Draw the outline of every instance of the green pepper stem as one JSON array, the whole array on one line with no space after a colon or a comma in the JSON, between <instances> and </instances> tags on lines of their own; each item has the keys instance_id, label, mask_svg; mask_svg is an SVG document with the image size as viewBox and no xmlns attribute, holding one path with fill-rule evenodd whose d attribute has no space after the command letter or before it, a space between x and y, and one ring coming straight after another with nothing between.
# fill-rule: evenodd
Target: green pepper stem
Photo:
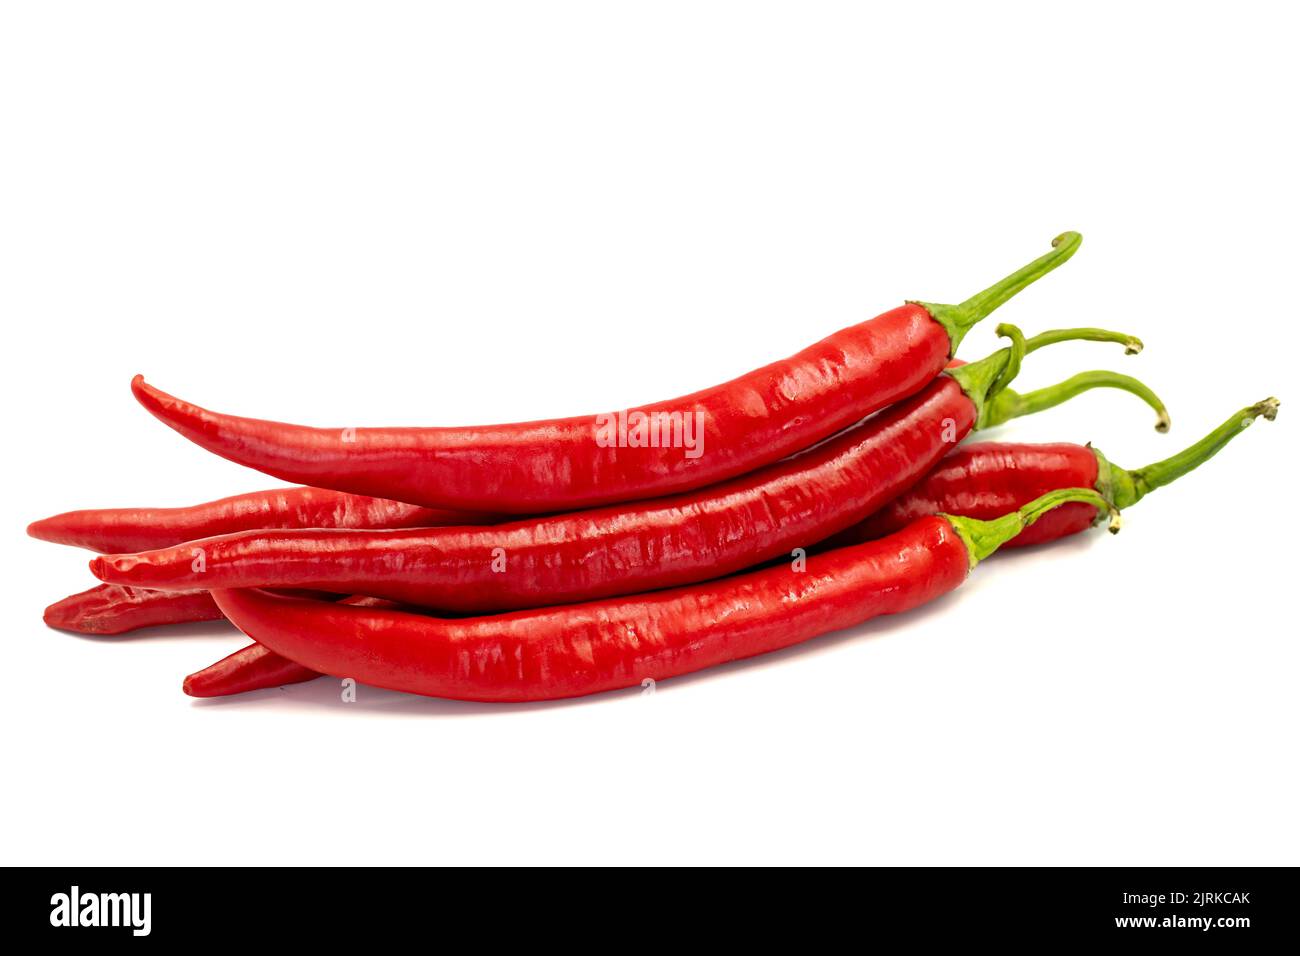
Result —
<instances>
[{"instance_id":1,"label":"green pepper stem","mask_svg":"<svg viewBox=\"0 0 1300 956\"><path fill-rule=\"evenodd\" d=\"M1015 511L989 521L947 514L942 515L952 526L967 548L972 568L995 552L1052 509L1069 502L1081 502L1093 505L1102 513L1110 515L1110 532L1117 533L1120 527L1118 510L1094 489L1074 488L1049 492Z\"/></svg>"},{"instance_id":2,"label":"green pepper stem","mask_svg":"<svg viewBox=\"0 0 1300 956\"><path fill-rule=\"evenodd\" d=\"M1135 338L1124 333L1092 328L1062 329L1045 332L1026 340L1015 327L1003 324L998 329L999 333L1013 338L1013 347L1002 349L978 361L947 369L944 373L956 380L976 408L976 428L987 428L1013 418L1051 407L1083 391L1109 382L1086 384L1075 383L1075 391L1061 395L1053 401L1045 400L1055 393L1050 388L1022 396L1005 387L1015 374L1006 374L1009 367L1018 372L1022 356L1047 345L1076 340L1116 342L1131 350ZM1154 398L1149 389L1132 379L1115 373L1086 373L1092 375L1111 376L1124 381L1125 386L1134 386ZM1163 405L1155 398L1157 410L1163 412ZM1166 412L1163 420L1168 428Z\"/></svg>"},{"instance_id":3,"label":"green pepper stem","mask_svg":"<svg viewBox=\"0 0 1300 956\"><path fill-rule=\"evenodd\" d=\"M1082 240L1078 232L1065 232L1052 241L1053 250L958 305L953 305L919 302L946 331L950 340L950 356L954 354L967 331L1019 292L1069 259L1077 250Z\"/></svg>"},{"instance_id":4,"label":"green pepper stem","mask_svg":"<svg viewBox=\"0 0 1300 956\"><path fill-rule=\"evenodd\" d=\"M1143 341L1134 336L1097 328L1073 328L1047 331L1027 339L1025 353L1029 354L1044 346L1064 341L1083 340L1101 342L1110 342L1124 345L1126 354L1135 355L1141 352L1144 347Z\"/></svg>"},{"instance_id":5,"label":"green pepper stem","mask_svg":"<svg viewBox=\"0 0 1300 956\"><path fill-rule=\"evenodd\" d=\"M1172 482L1198 467L1215 455L1259 417L1272 421L1276 416L1280 402L1275 398L1270 398L1238 411L1217 428L1197 442L1173 456L1138 469L1126 470L1114 466L1094 449L1099 464L1098 487L1118 508L1126 508L1136 503L1152 491Z\"/></svg>"},{"instance_id":6,"label":"green pepper stem","mask_svg":"<svg viewBox=\"0 0 1300 956\"><path fill-rule=\"evenodd\" d=\"M1011 343L1007 360L989 392L990 396L994 396L1006 389L1009 384L1019 373L1024 357L1028 352L1026 339L1021 330L1016 326L1006 323L1002 323L996 329L996 334L1000 337L1010 338Z\"/></svg>"},{"instance_id":7,"label":"green pepper stem","mask_svg":"<svg viewBox=\"0 0 1300 956\"><path fill-rule=\"evenodd\" d=\"M1101 387L1115 388L1135 394L1157 412L1156 431L1167 432L1170 426L1170 417L1162 400L1146 385L1133 377L1113 372L1096 370L1081 373L1055 385L1022 394L1008 389L1004 390L985 403L977 427L986 428L1002 424L1011 419L1039 412L1060 404L1084 392Z\"/></svg>"}]
</instances>

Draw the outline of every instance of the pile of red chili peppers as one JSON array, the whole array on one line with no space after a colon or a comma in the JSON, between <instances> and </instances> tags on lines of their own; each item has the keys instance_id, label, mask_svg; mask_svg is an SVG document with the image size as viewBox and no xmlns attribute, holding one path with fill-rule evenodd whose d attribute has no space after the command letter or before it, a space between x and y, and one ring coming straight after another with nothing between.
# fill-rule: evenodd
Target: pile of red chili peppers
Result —
<instances>
[{"instance_id":1,"label":"pile of red chili peppers","mask_svg":"<svg viewBox=\"0 0 1300 956\"><path fill-rule=\"evenodd\" d=\"M563 419L478 427L316 428L216 414L133 379L135 398L160 420L207 450L297 485L190 506L66 512L31 524L32 537L98 551L90 566L102 584L49 606L44 619L52 627L105 636L166 624L228 618L254 642L184 679L184 692L200 698L227 695L330 676L436 697L503 702L563 698L635 686L786 646L881 615L907 611L959 586L975 565L1003 547L1041 545L1106 521L1117 531L1119 512L1213 456L1257 417L1274 418L1279 402L1271 398L1236 412L1198 443L1139 470L1120 469L1089 445L963 444L969 434L1054 406L1094 387L1122 388L1154 409L1160 432L1170 425L1163 402L1140 381L1119 373L1088 370L1053 386L1020 394L1009 387L1027 357L1040 348L1072 340L1118 343L1134 354L1142 344L1131 335L1093 328L1050 330L1028 339L1014 326L998 326L1008 346L969 364L954 357L965 333L1005 301L1073 256L1082 237L1065 232L1047 254L957 306L910 302L725 384L642 408Z\"/></svg>"}]
</instances>

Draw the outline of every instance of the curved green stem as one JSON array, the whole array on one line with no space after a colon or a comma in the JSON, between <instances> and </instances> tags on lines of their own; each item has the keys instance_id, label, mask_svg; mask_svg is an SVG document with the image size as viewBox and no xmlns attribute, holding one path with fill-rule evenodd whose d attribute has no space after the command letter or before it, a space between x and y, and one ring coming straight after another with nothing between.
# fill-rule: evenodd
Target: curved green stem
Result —
<instances>
[{"instance_id":1,"label":"curved green stem","mask_svg":"<svg viewBox=\"0 0 1300 956\"><path fill-rule=\"evenodd\" d=\"M997 336L1012 339L1007 360L989 392L991 398L1006 389L1009 384L1019 373L1024 357L1027 353L1027 343L1022 331L1017 327L1008 323L1002 323L997 327L996 332Z\"/></svg>"},{"instance_id":2,"label":"curved green stem","mask_svg":"<svg viewBox=\"0 0 1300 956\"><path fill-rule=\"evenodd\" d=\"M1099 512L1110 514L1110 532L1117 533L1120 527L1118 510L1104 497L1094 489L1073 488L1056 490L1045 494L1019 509L995 519L986 520L943 514L966 545L972 567L988 557L1052 509L1069 502L1081 502L1094 505Z\"/></svg>"},{"instance_id":3,"label":"curved green stem","mask_svg":"<svg viewBox=\"0 0 1300 956\"><path fill-rule=\"evenodd\" d=\"M1073 396L1065 395L1040 407L1023 404L1027 397L1036 403L1040 398L1039 392L1027 396L1020 396L1005 387L1014 375L1004 374L1009 364L1015 362L1015 370L1019 369L1018 355L1014 348L1004 348L978 361L946 369L944 373L956 380L976 407L976 428L982 428L1001 423L1012 418L1050 407ZM1023 342L1023 355L1050 344L1075 340L1118 342L1127 346L1136 339L1127 334L1092 328L1054 330L1042 333ZM1006 333L1015 327L999 326L999 333ZM1145 388L1131 379L1126 379L1140 388ZM1164 409L1156 398L1158 411ZM1078 389L1083 391L1095 384Z\"/></svg>"},{"instance_id":4,"label":"curved green stem","mask_svg":"<svg viewBox=\"0 0 1300 956\"><path fill-rule=\"evenodd\" d=\"M1097 488L1119 508L1126 508L1136 503L1152 491L1170 483L1198 467L1211 458L1260 417L1270 421L1275 419L1280 402L1275 398L1268 398L1252 406L1240 410L1199 441L1173 456L1138 469L1127 470L1116 467L1094 448L1099 464Z\"/></svg>"},{"instance_id":5,"label":"curved green stem","mask_svg":"<svg viewBox=\"0 0 1300 956\"><path fill-rule=\"evenodd\" d=\"M1170 418L1164 403L1149 387L1133 377L1113 372L1096 370L1081 373L1055 385L1022 394L1006 389L989 400L981 410L977 427L986 428L1001 424L1011 419L1039 412L1060 404L1084 392L1101 387L1114 388L1129 392L1140 398L1157 412L1156 431L1167 432L1170 426Z\"/></svg>"},{"instance_id":6,"label":"curved green stem","mask_svg":"<svg viewBox=\"0 0 1300 956\"><path fill-rule=\"evenodd\" d=\"M1065 232L1052 241L1053 250L958 305L953 305L919 302L947 332L951 343L949 355L953 355L967 331L1016 294L1069 259L1079 247L1083 237L1077 232Z\"/></svg>"},{"instance_id":7,"label":"curved green stem","mask_svg":"<svg viewBox=\"0 0 1300 956\"><path fill-rule=\"evenodd\" d=\"M1101 342L1110 342L1124 345L1126 354L1135 355L1141 352L1144 347L1143 342L1135 336L1097 328L1073 328L1047 331L1028 339L1026 343L1026 354L1029 354L1044 346L1064 341L1083 340Z\"/></svg>"}]
</instances>

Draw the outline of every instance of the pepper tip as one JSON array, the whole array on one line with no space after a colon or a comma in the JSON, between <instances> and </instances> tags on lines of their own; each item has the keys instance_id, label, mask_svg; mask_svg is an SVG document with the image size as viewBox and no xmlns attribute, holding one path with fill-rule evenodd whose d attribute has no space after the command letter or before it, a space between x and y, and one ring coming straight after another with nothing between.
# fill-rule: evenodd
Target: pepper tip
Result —
<instances>
[{"instance_id":1,"label":"pepper tip","mask_svg":"<svg viewBox=\"0 0 1300 956\"><path fill-rule=\"evenodd\" d=\"M48 606L43 613L43 622L49 627L57 629L66 629L68 619L62 601Z\"/></svg>"}]
</instances>

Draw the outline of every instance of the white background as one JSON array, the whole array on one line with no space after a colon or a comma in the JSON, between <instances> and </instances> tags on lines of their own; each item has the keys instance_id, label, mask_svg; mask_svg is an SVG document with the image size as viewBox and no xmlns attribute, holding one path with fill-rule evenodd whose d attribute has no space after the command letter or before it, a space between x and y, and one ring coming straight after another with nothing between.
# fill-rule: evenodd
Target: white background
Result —
<instances>
[{"instance_id":1,"label":"white background","mask_svg":"<svg viewBox=\"0 0 1300 956\"><path fill-rule=\"evenodd\" d=\"M54 864L399 862L1264 864L1299 863L1294 521L1297 247L1294 18L1282 4L621 4L258 4L8 4L0 21L0 303L5 325L3 828L5 862ZM186 504L276 483L190 446L133 404L132 374L219 410L322 425L463 424L589 413L670 397L732 377L909 298L954 302L1038 254L1067 227L1086 235L1077 258L998 313L1028 330L1093 323L1142 335L1148 351L1134 359L1107 345L1065 345L1027 362L1020 385L1039 386L1086 367L1114 367L1143 377L1169 401L1175 428L1162 438L1133 398L1096 393L999 433L1031 440L1094 441L1124 466L1162 458L1253 400L1277 393L1285 406L1207 467L1128 512L1126 528L988 562L961 591L925 610L706 674L574 703L509 708L441 702L363 688L352 706L326 681L211 703L182 696L181 677L241 646L242 637L219 623L130 639L87 639L45 629L42 607L91 583L85 554L24 538L29 520L76 507ZM990 321L962 347L969 358L996 347Z\"/></svg>"}]
</instances>

